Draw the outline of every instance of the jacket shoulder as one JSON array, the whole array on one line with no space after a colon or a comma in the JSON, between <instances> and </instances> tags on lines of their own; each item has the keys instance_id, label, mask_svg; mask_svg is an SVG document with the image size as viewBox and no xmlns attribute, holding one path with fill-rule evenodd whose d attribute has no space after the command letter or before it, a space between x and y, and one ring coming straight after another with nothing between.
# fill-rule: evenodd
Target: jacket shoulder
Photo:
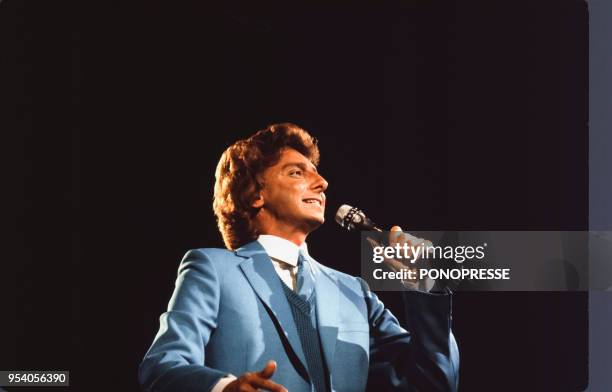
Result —
<instances>
[{"instance_id":1,"label":"jacket shoulder","mask_svg":"<svg viewBox=\"0 0 612 392\"><path fill-rule=\"evenodd\" d=\"M227 249L219 248L198 248L187 251L181 261L181 266L188 264L202 265L211 264L219 272L225 271L228 267L236 265L243 259L236 255L234 252Z\"/></svg>"}]
</instances>

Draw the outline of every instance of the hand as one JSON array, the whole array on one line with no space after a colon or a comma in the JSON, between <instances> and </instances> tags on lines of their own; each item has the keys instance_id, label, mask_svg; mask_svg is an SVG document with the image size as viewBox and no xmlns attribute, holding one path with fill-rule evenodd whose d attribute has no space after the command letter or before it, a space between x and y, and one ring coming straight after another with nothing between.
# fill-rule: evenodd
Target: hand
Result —
<instances>
[{"instance_id":1,"label":"hand","mask_svg":"<svg viewBox=\"0 0 612 392\"><path fill-rule=\"evenodd\" d=\"M254 392L263 389L273 392L289 392L283 386L272 381L270 379L276 370L276 362L270 359L262 371L258 372L248 372L243 374L238 378L227 385L223 390L223 392Z\"/></svg>"},{"instance_id":2,"label":"hand","mask_svg":"<svg viewBox=\"0 0 612 392\"><path fill-rule=\"evenodd\" d=\"M397 243L402 247L406 244L408 245L410 261L413 266L411 267L408 266L394 258L387 258L385 257L383 261L392 271L397 272L404 270L415 271L413 275L415 279L402 280L402 284L406 287L413 290L424 289L424 291L429 291L433 285L433 281L430 279L424 282L418 279L418 270L414 264L423 255L420 252L415 259L410 247L423 246L423 250L432 245L431 241L415 237L407 233L402 232L401 226L394 226L390 229L389 236L389 246L395 247ZM381 246L381 244L377 241L367 236L366 238L372 247Z\"/></svg>"}]
</instances>

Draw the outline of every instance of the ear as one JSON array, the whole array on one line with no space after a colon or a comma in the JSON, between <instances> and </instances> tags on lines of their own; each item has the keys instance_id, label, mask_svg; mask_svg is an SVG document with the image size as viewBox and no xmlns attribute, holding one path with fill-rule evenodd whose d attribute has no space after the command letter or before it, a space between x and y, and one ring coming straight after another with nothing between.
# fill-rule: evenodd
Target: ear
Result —
<instances>
[{"instance_id":1,"label":"ear","mask_svg":"<svg viewBox=\"0 0 612 392\"><path fill-rule=\"evenodd\" d=\"M264 201L263 197L261 193L259 193L255 199L253 201L251 205L254 208L258 209L264 206Z\"/></svg>"}]
</instances>

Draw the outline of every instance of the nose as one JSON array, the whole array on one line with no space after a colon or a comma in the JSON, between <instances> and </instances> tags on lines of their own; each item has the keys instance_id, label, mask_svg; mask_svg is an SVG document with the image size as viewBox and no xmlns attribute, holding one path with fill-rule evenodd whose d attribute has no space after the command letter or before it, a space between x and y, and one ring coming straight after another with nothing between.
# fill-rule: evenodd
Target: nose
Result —
<instances>
[{"instance_id":1,"label":"nose","mask_svg":"<svg viewBox=\"0 0 612 392\"><path fill-rule=\"evenodd\" d=\"M325 192L328 187L328 183L325 179L325 178L321 176L318 172L313 172L313 181L311 185L311 188L320 192Z\"/></svg>"}]
</instances>

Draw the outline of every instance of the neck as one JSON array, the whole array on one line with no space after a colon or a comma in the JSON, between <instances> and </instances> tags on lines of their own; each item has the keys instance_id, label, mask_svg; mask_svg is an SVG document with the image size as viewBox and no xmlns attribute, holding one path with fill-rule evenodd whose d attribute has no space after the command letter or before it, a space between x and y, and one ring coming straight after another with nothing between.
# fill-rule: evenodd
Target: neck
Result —
<instances>
[{"instance_id":1,"label":"neck","mask_svg":"<svg viewBox=\"0 0 612 392\"><path fill-rule=\"evenodd\" d=\"M310 231L307 228L299 227L292 225L273 219L268 219L260 214L256 218L256 225L259 234L272 235L285 239L292 242L298 246L301 246L305 241Z\"/></svg>"},{"instance_id":2,"label":"neck","mask_svg":"<svg viewBox=\"0 0 612 392\"><path fill-rule=\"evenodd\" d=\"M307 234L301 231L297 230L280 230L276 228L268 228L264 230L260 230L260 234L273 235L287 240L297 245L297 246L301 246L306 240Z\"/></svg>"}]
</instances>

